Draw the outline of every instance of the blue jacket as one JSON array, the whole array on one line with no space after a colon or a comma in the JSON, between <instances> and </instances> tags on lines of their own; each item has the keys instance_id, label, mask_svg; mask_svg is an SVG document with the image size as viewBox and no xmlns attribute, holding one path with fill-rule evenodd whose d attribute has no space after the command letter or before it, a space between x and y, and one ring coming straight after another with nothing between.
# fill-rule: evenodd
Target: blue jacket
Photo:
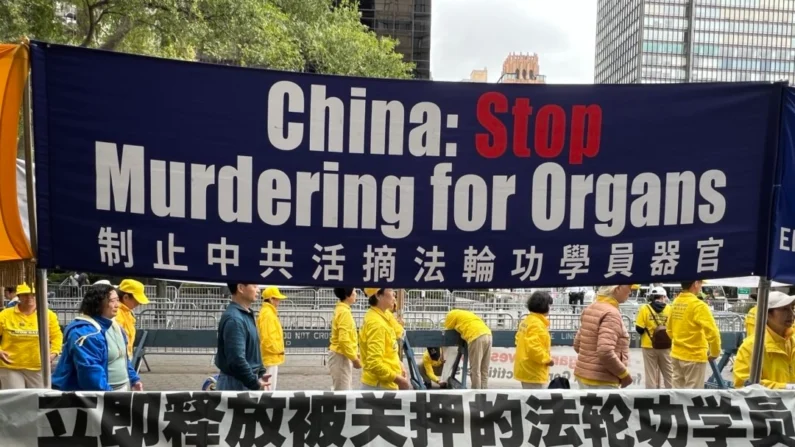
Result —
<instances>
[{"instance_id":1,"label":"blue jacket","mask_svg":"<svg viewBox=\"0 0 795 447\"><path fill-rule=\"evenodd\" d=\"M52 389L66 391L113 391L108 383L108 349L105 331L112 330L113 321L102 317L94 318L82 315L71 322L64 331L64 341L62 353L52 377ZM127 363L129 376L131 385L136 384L140 379L128 358ZM124 337L126 346L127 340L123 330Z\"/></svg>"},{"instance_id":2,"label":"blue jacket","mask_svg":"<svg viewBox=\"0 0 795 447\"><path fill-rule=\"evenodd\" d=\"M219 322L217 352L215 359L215 364L221 372L236 379L251 390L259 390L258 380L265 372L261 356L259 338L253 312L247 310L232 301L223 314Z\"/></svg>"}]
</instances>

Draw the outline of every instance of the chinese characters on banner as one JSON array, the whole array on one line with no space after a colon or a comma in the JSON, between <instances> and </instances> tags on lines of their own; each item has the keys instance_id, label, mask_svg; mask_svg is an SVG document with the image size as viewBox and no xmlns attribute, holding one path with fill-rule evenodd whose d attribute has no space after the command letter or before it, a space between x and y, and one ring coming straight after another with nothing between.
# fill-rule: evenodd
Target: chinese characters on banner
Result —
<instances>
[{"instance_id":1,"label":"chinese characters on banner","mask_svg":"<svg viewBox=\"0 0 795 447\"><path fill-rule=\"evenodd\" d=\"M778 147L775 137L783 88L780 84L603 85L525 87L465 83L455 84L321 76L260 70L238 70L36 43L32 48L40 265L123 275L304 285L370 284L397 287L524 287L656 282L686 278L725 277L765 274L768 230L763 218L769 210L774 178L768 171Z\"/></svg>"},{"instance_id":2,"label":"chinese characters on banner","mask_svg":"<svg viewBox=\"0 0 795 447\"><path fill-rule=\"evenodd\" d=\"M10 445L67 446L222 446L430 446L599 446L670 445L694 447L709 446L794 445L795 437L792 408L795 403L793 394L759 389L736 393L709 391L641 391L555 392L551 389L528 392L509 390L478 393L473 391L398 393L389 392L305 393L198 392L73 394L46 393L39 396L35 391L14 391L16 400L35 401L24 408L36 408L36 414L21 415L22 427L0 427L4 441Z\"/></svg>"},{"instance_id":3,"label":"chinese characters on banner","mask_svg":"<svg viewBox=\"0 0 795 447\"><path fill-rule=\"evenodd\" d=\"M249 249L260 252L259 277L266 281L289 281L296 277L307 284L313 281L330 282L360 282L394 284L398 257L397 248L384 245L380 247L367 246L365 252L360 255L362 268L345 273L346 249L341 243L326 247L315 244L311 259L316 268L305 272L292 272L294 252L285 241L268 240L263 247L259 248L246 244L234 245L224 236L219 242L207 244L207 248L194 256L186 252L186 247L174 245L175 235L169 232L166 240L157 240L157 260L151 267L162 272L189 271L188 265L178 264L175 255L180 253L186 260L206 254L206 265L216 266L215 277L228 277L231 267L240 268L241 251ZM448 277L463 278L466 284L487 284L492 283L498 260L487 245L479 249L471 245L461 254L463 269L460 273L446 270L445 253L434 244L431 248L417 247L416 252L407 254L416 264L414 282L443 285ZM595 264L608 266L602 277L629 280L633 279L633 268L649 270L653 276L674 275L679 261L679 241L654 242L653 255L641 265L634 263L633 243L612 244L607 261ZM134 267L133 230L116 231L110 227L101 227L98 236L99 254L102 263L108 267L122 265L126 268ZM575 280L578 275L590 273L589 245L566 245L559 256L553 256L550 276L556 274L567 281ZM510 275L530 284L541 276L544 263L544 254L537 251L536 245L528 248L512 250L512 256L502 263L512 266ZM714 274L719 271L720 251L724 244L722 239L697 240L697 272L701 277Z\"/></svg>"}]
</instances>

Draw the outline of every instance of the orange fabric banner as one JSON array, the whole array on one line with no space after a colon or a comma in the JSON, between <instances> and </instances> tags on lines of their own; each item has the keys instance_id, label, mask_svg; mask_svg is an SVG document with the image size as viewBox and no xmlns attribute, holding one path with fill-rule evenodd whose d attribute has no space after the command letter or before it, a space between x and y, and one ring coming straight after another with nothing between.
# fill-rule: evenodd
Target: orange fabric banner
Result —
<instances>
[{"instance_id":1,"label":"orange fabric banner","mask_svg":"<svg viewBox=\"0 0 795 447\"><path fill-rule=\"evenodd\" d=\"M20 111L29 68L29 51L27 45L12 45L0 44L0 261L16 261L33 259L33 255L30 243L25 233L19 211L16 166Z\"/></svg>"}]
</instances>

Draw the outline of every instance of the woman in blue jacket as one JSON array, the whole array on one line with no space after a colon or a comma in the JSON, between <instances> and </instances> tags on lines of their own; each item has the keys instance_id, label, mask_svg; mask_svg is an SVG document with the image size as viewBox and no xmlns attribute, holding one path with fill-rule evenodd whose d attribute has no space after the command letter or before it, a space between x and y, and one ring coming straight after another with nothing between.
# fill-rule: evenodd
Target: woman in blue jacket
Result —
<instances>
[{"instance_id":1,"label":"woman in blue jacket","mask_svg":"<svg viewBox=\"0 0 795 447\"><path fill-rule=\"evenodd\" d=\"M80 315L68 325L64 333L63 351L52 378L53 389L64 391L143 391L142 384L127 355L127 337L119 325L113 321L119 307L119 299L114 287L107 285L94 285L88 289L80 307Z\"/></svg>"}]
</instances>

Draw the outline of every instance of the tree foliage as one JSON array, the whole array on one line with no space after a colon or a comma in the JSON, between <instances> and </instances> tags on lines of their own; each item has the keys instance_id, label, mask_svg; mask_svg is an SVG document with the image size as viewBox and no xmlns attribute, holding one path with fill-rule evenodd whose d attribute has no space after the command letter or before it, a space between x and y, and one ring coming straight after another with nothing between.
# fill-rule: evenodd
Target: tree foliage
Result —
<instances>
[{"instance_id":1,"label":"tree foliage","mask_svg":"<svg viewBox=\"0 0 795 447\"><path fill-rule=\"evenodd\" d=\"M79 0L67 1L45 0L0 0L0 41L13 41L25 36L34 39L101 49L191 60L198 59L239 65L298 71L308 70L320 73L377 77L409 78L413 65L403 62L401 54L395 52L396 41L389 38L379 38L360 23L356 5L348 0L332 7L332 0Z\"/></svg>"}]
</instances>

